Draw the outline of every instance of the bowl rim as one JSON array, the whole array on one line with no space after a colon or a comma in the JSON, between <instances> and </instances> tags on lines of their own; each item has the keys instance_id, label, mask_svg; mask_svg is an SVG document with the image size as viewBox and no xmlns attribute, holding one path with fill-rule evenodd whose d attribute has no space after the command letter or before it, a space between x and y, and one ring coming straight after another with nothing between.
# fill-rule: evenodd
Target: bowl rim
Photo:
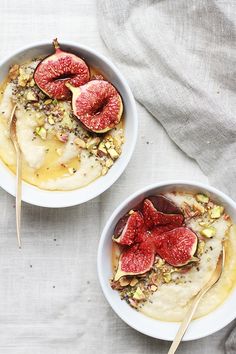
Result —
<instances>
[{"instance_id":1,"label":"bowl rim","mask_svg":"<svg viewBox=\"0 0 236 354\"><path fill-rule=\"evenodd\" d=\"M111 226L116 216L133 200L137 197L155 188L159 188L179 185L189 187L204 189L210 193L212 193L221 198L231 207L236 210L236 202L223 192L214 187L200 182L188 180L168 180L164 181L161 181L157 183L150 184L145 187L138 190L125 199L112 213L105 225L102 232L99 243L97 255L97 272L100 285L103 293L107 301L115 313L128 325L141 333L157 339L172 341L179 327L179 322L171 322L156 320L139 312L140 316L140 319L145 321L144 325L140 324L140 321L132 322L129 316L119 313L118 306L112 296L107 292L106 280L103 275L103 248L106 243L106 241L110 236L108 233ZM210 328L204 329L204 333L192 332L190 326L182 340L183 341L188 341L203 338L216 332L223 328L236 318L236 307L235 311L231 311L227 318L225 317L215 324L213 329ZM236 298L236 286L234 286L227 298L221 305L206 315L191 322L196 324L205 320L212 314L216 312L223 305L229 302L232 297ZM168 325L172 332L171 336L168 330L160 335L157 328L153 331L151 324L155 322L156 324L160 324ZM132 311L136 311L133 308Z\"/></svg>"},{"instance_id":2,"label":"bowl rim","mask_svg":"<svg viewBox=\"0 0 236 354\"><path fill-rule=\"evenodd\" d=\"M58 208L70 207L84 203L100 195L112 186L119 178L125 170L130 161L135 149L138 133L138 119L136 103L132 92L126 79L120 71L112 61L98 51L88 46L72 41L61 40L60 42L61 46L72 46L82 51L88 52L93 57L105 63L106 66L111 69L111 72L119 79L123 86L126 98L130 105L130 109L132 113L132 139L130 139L127 150L123 158L121 166L114 172L114 176L109 175L109 181L108 179L97 188L93 188L93 185L99 178L86 186L72 190L64 191L53 191L41 189L28 183L23 180L22 187L22 201L34 205L43 207ZM34 42L18 49L11 54L3 58L0 62L0 71L2 70L2 66L27 51L42 47L50 46L52 44L48 41L37 41L39 42ZM15 196L15 185L7 181L7 177L15 175L5 166L4 162L0 161L0 175L4 175L0 179L0 187L13 196ZM79 196L76 198L75 194L88 187L88 186L92 188L86 190L86 196ZM109 173L107 175L102 177L106 177Z\"/></svg>"}]
</instances>

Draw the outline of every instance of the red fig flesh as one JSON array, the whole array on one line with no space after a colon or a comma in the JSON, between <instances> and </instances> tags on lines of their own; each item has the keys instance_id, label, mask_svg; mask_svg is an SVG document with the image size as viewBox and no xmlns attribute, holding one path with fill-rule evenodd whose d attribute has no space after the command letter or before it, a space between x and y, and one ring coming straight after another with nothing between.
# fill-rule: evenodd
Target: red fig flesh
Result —
<instances>
[{"instance_id":1,"label":"red fig flesh","mask_svg":"<svg viewBox=\"0 0 236 354\"><path fill-rule=\"evenodd\" d=\"M157 209L149 198L144 200L143 207L143 213L145 222L148 228L151 228L158 225L166 225L170 224L173 226L178 227L182 225L184 220L184 218L182 214L178 213L178 214L174 213L168 214L161 211L158 211Z\"/></svg>"},{"instance_id":2,"label":"red fig flesh","mask_svg":"<svg viewBox=\"0 0 236 354\"><path fill-rule=\"evenodd\" d=\"M89 81L90 76L89 69L85 62L79 57L74 54L66 52L60 49L58 42L54 40L55 53L42 60L38 65L34 73L34 79L37 85L44 93L50 97L55 99L62 100L69 99L71 96L70 90L66 87L65 83L69 83L76 87L82 85Z\"/></svg>"},{"instance_id":3,"label":"red fig flesh","mask_svg":"<svg viewBox=\"0 0 236 354\"><path fill-rule=\"evenodd\" d=\"M67 84L67 87L71 90L73 95L72 102L73 112L74 114L88 130L98 133L103 133L108 131L115 127L120 121L123 111L123 107L122 100L119 94L115 88L112 84L104 80L92 80L84 85L78 88L73 87L73 85Z\"/></svg>"},{"instance_id":4,"label":"red fig flesh","mask_svg":"<svg viewBox=\"0 0 236 354\"><path fill-rule=\"evenodd\" d=\"M196 234L188 228L184 227L180 227L162 234L158 234L154 237L154 241L156 249L157 254L162 258L168 263L173 266L178 267L183 266L187 264L192 261L197 248L198 239Z\"/></svg>"},{"instance_id":5,"label":"red fig flesh","mask_svg":"<svg viewBox=\"0 0 236 354\"><path fill-rule=\"evenodd\" d=\"M142 230L144 225L144 221L142 216L140 212L135 210L132 214L128 214L119 220L115 228L114 233L113 240L118 243L124 245L131 245L136 239L139 234Z\"/></svg>"},{"instance_id":6,"label":"red fig flesh","mask_svg":"<svg viewBox=\"0 0 236 354\"><path fill-rule=\"evenodd\" d=\"M119 280L122 276L131 275L136 275L145 273L150 270L154 262L155 254L155 247L153 242L146 241L141 243L137 243L133 245L127 249L121 254L117 271L114 279L115 281Z\"/></svg>"}]
</instances>

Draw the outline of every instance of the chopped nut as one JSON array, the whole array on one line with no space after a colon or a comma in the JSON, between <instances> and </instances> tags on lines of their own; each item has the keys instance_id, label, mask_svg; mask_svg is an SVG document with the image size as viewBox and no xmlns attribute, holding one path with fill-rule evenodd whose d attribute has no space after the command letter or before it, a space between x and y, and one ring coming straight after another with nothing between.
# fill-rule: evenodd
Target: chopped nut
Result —
<instances>
[{"instance_id":1,"label":"chopped nut","mask_svg":"<svg viewBox=\"0 0 236 354\"><path fill-rule=\"evenodd\" d=\"M27 102L28 101L38 101L38 99L37 95L34 91L30 90L29 89L26 95Z\"/></svg>"},{"instance_id":2,"label":"chopped nut","mask_svg":"<svg viewBox=\"0 0 236 354\"><path fill-rule=\"evenodd\" d=\"M107 150L106 150L104 142L101 142L98 147L98 153L100 157L105 156L103 155L107 155Z\"/></svg>"},{"instance_id":3,"label":"chopped nut","mask_svg":"<svg viewBox=\"0 0 236 354\"><path fill-rule=\"evenodd\" d=\"M52 103L52 99L48 99L43 102L45 103L43 104L48 105Z\"/></svg>"},{"instance_id":4,"label":"chopped nut","mask_svg":"<svg viewBox=\"0 0 236 354\"><path fill-rule=\"evenodd\" d=\"M106 167L110 168L113 164L114 163L112 159L108 159L107 161L106 159Z\"/></svg>"},{"instance_id":5,"label":"chopped nut","mask_svg":"<svg viewBox=\"0 0 236 354\"><path fill-rule=\"evenodd\" d=\"M55 123L55 122L52 116L49 116L48 121L48 122L50 125L54 125Z\"/></svg>"},{"instance_id":6,"label":"chopped nut","mask_svg":"<svg viewBox=\"0 0 236 354\"><path fill-rule=\"evenodd\" d=\"M198 203L194 203L193 207L194 209L195 210L199 212L201 213L199 214L204 214L205 210L206 211L204 207L200 204Z\"/></svg>"},{"instance_id":7,"label":"chopped nut","mask_svg":"<svg viewBox=\"0 0 236 354\"><path fill-rule=\"evenodd\" d=\"M111 148L107 150L109 151L108 152L110 156L113 160L117 159L119 156L119 155L115 149Z\"/></svg>"},{"instance_id":8,"label":"chopped nut","mask_svg":"<svg viewBox=\"0 0 236 354\"><path fill-rule=\"evenodd\" d=\"M137 302L131 298L129 298L129 302L132 307L137 308L138 306Z\"/></svg>"},{"instance_id":9,"label":"chopped nut","mask_svg":"<svg viewBox=\"0 0 236 354\"><path fill-rule=\"evenodd\" d=\"M86 148L89 150L91 150L100 143L101 139L98 137L94 138L92 138L88 140L86 144Z\"/></svg>"},{"instance_id":10,"label":"chopped nut","mask_svg":"<svg viewBox=\"0 0 236 354\"><path fill-rule=\"evenodd\" d=\"M75 138L74 142L78 147L85 148L86 147L86 143L81 139L79 138Z\"/></svg>"},{"instance_id":11,"label":"chopped nut","mask_svg":"<svg viewBox=\"0 0 236 354\"><path fill-rule=\"evenodd\" d=\"M157 289L158 289L156 285L151 285L151 288L150 286L151 291L155 292Z\"/></svg>"},{"instance_id":12,"label":"chopped nut","mask_svg":"<svg viewBox=\"0 0 236 354\"><path fill-rule=\"evenodd\" d=\"M43 127L36 127L35 132L42 140L46 140L47 134L47 132L45 128Z\"/></svg>"},{"instance_id":13,"label":"chopped nut","mask_svg":"<svg viewBox=\"0 0 236 354\"><path fill-rule=\"evenodd\" d=\"M209 212L210 216L212 219L216 219L220 218L221 214L224 212L224 208L221 206L216 205L216 206L213 207Z\"/></svg>"},{"instance_id":14,"label":"chopped nut","mask_svg":"<svg viewBox=\"0 0 236 354\"><path fill-rule=\"evenodd\" d=\"M160 258L159 257L155 263L155 268L158 268L162 267L165 263L166 262L162 259Z\"/></svg>"},{"instance_id":15,"label":"chopped nut","mask_svg":"<svg viewBox=\"0 0 236 354\"><path fill-rule=\"evenodd\" d=\"M133 299L138 300L143 300L145 299L145 295L144 294L140 288L141 287L138 287L135 292L133 296Z\"/></svg>"},{"instance_id":16,"label":"chopped nut","mask_svg":"<svg viewBox=\"0 0 236 354\"><path fill-rule=\"evenodd\" d=\"M131 288L132 287L136 285L138 283L138 279L136 278L132 278L132 279L130 283Z\"/></svg>"},{"instance_id":17,"label":"chopped nut","mask_svg":"<svg viewBox=\"0 0 236 354\"><path fill-rule=\"evenodd\" d=\"M35 82L33 78L32 78L29 83L28 85L31 87L33 87L35 84Z\"/></svg>"},{"instance_id":18,"label":"chopped nut","mask_svg":"<svg viewBox=\"0 0 236 354\"><path fill-rule=\"evenodd\" d=\"M25 87L27 83L30 78L30 74L26 73L22 68L19 68L18 84L19 86L24 87Z\"/></svg>"},{"instance_id":19,"label":"chopped nut","mask_svg":"<svg viewBox=\"0 0 236 354\"><path fill-rule=\"evenodd\" d=\"M124 287L128 285L129 285L130 281L128 278L123 277L119 279L119 282L122 287Z\"/></svg>"},{"instance_id":20,"label":"chopped nut","mask_svg":"<svg viewBox=\"0 0 236 354\"><path fill-rule=\"evenodd\" d=\"M134 213L134 210L131 209L128 214L130 215Z\"/></svg>"},{"instance_id":21,"label":"chopped nut","mask_svg":"<svg viewBox=\"0 0 236 354\"><path fill-rule=\"evenodd\" d=\"M102 169L102 173L101 171L102 176L106 175L108 171L108 169L105 165Z\"/></svg>"},{"instance_id":22,"label":"chopped nut","mask_svg":"<svg viewBox=\"0 0 236 354\"><path fill-rule=\"evenodd\" d=\"M10 80L14 80L18 77L19 73L19 66L20 65L16 64L14 65L10 68L8 76L9 76Z\"/></svg>"},{"instance_id":23,"label":"chopped nut","mask_svg":"<svg viewBox=\"0 0 236 354\"><path fill-rule=\"evenodd\" d=\"M200 231L200 234L208 238L210 238L214 236L215 236L216 232L216 228L212 226L209 227L204 229Z\"/></svg>"},{"instance_id":24,"label":"chopped nut","mask_svg":"<svg viewBox=\"0 0 236 354\"><path fill-rule=\"evenodd\" d=\"M203 194L197 194L196 196L196 200L199 202L204 203L208 203L209 201L209 197L207 195Z\"/></svg>"},{"instance_id":25,"label":"chopped nut","mask_svg":"<svg viewBox=\"0 0 236 354\"><path fill-rule=\"evenodd\" d=\"M169 283L172 279L171 273L163 273L163 279L165 283Z\"/></svg>"},{"instance_id":26,"label":"chopped nut","mask_svg":"<svg viewBox=\"0 0 236 354\"><path fill-rule=\"evenodd\" d=\"M201 240L199 240L197 251L197 255L200 256L203 254L205 246L205 242Z\"/></svg>"}]
</instances>

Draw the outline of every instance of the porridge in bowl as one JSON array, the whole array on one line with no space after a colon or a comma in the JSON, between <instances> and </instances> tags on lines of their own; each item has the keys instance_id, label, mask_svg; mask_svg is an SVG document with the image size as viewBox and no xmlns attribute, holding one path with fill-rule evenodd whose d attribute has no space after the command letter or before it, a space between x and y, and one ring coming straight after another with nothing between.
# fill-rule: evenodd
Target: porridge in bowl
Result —
<instances>
[{"instance_id":1,"label":"porridge in bowl","mask_svg":"<svg viewBox=\"0 0 236 354\"><path fill-rule=\"evenodd\" d=\"M10 68L8 76L1 85L0 96L0 158L14 173L16 168L16 160L14 148L10 139L9 128L9 120L14 104L17 104L16 113L17 122L16 127L18 140L23 157L22 168L22 177L25 181L42 189L49 190L72 190L86 186L101 176L105 175L122 153L122 146L124 142L124 123L122 99L115 87L110 83L95 69L89 66L80 58L74 54L62 51L54 40L55 53L47 58L36 58L22 64L17 63Z\"/></svg>"},{"instance_id":2,"label":"porridge in bowl","mask_svg":"<svg viewBox=\"0 0 236 354\"><path fill-rule=\"evenodd\" d=\"M230 216L225 209L200 191L196 194L182 192L170 192L160 195L146 197L142 202L131 210L119 220L114 230L112 255L114 272L111 282L111 287L119 292L122 299L126 301L132 307L146 315L164 321L182 321L192 299L209 280L215 268L224 243L226 258L224 270L219 282L204 296L195 314L195 318L203 316L212 311L225 300L236 282L236 260L233 256L236 251L236 231Z\"/></svg>"}]
</instances>

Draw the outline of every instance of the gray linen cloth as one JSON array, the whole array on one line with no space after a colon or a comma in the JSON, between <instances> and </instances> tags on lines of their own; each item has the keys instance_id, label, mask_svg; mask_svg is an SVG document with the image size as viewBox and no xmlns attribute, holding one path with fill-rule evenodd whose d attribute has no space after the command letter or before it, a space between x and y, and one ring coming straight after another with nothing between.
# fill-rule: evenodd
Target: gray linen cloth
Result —
<instances>
[{"instance_id":1,"label":"gray linen cloth","mask_svg":"<svg viewBox=\"0 0 236 354\"><path fill-rule=\"evenodd\" d=\"M156 118L160 121L169 135L182 150L197 161L202 169L209 177L210 181L236 199L236 125L235 110L236 106L235 93L235 36L236 1L186 0L170 1L132 0L105 0L98 2L98 14L101 36L128 80L137 100ZM236 330L234 330L227 341L226 346L227 354L236 353Z\"/></svg>"},{"instance_id":2,"label":"gray linen cloth","mask_svg":"<svg viewBox=\"0 0 236 354\"><path fill-rule=\"evenodd\" d=\"M169 135L182 150L197 161L203 171L209 178L212 184L220 188L236 199L236 126L235 109L236 105L235 90L235 38L236 1L190 0L167 0L163 1L139 0L105 0L98 2L98 12L101 36L128 80L137 100L156 118L160 121Z\"/></svg>"}]
</instances>

